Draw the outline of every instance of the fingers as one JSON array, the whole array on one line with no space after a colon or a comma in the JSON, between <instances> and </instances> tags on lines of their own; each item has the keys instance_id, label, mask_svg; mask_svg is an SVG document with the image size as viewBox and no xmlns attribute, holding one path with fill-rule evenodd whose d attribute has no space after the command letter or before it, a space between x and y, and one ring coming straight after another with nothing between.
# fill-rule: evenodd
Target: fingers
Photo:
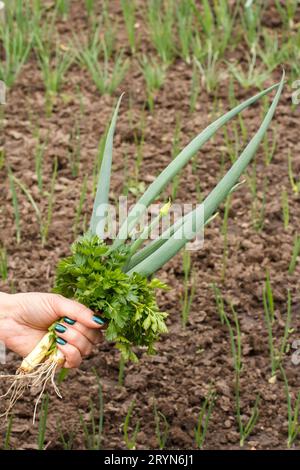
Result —
<instances>
[{"instance_id":1,"label":"fingers","mask_svg":"<svg viewBox=\"0 0 300 470\"><path fill-rule=\"evenodd\" d=\"M90 339L84 334L74 327L66 326L62 323L58 323L55 328L55 331L59 339L58 344L63 342L59 340L61 340L76 347L80 352L81 356L86 356L90 354L92 350L94 344L100 342L101 338L101 334L99 331L91 330L86 329L86 334L89 334Z\"/></svg>"},{"instance_id":2,"label":"fingers","mask_svg":"<svg viewBox=\"0 0 300 470\"><path fill-rule=\"evenodd\" d=\"M75 368L79 367L82 361L82 357L78 349L74 346L70 344L67 343L64 345L57 344L58 349L62 352L66 359L66 361L64 365L65 368Z\"/></svg>"},{"instance_id":3,"label":"fingers","mask_svg":"<svg viewBox=\"0 0 300 470\"><path fill-rule=\"evenodd\" d=\"M102 339L102 331L98 329L94 329L88 328L81 323L77 322L71 322L70 324L70 318L65 318L60 321L59 325L63 325L61 326L68 329L74 329L76 330L87 338L92 344L96 344L100 342Z\"/></svg>"},{"instance_id":4,"label":"fingers","mask_svg":"<svg viewBox=\"0 0 300 470\"><path fill-rule=\"evenodd\" d=\"M95 315L94 312L89 309L83 305L75 301L66 298L60 295L53 295L52 300L52 306L55 311L57 318L66 317L72 320L80 323L88 328L97 329L101 328L106 322L104 318L100 315Z\"/></svg>"},{"instance_id":5,"label":"fingers","mask_svg":"<svg viewBox=\"0 0 300 470\"><path fill-rule=\"evenodd\" d=\"M100 315L96 315L89 309L83 305L75 301L66 298L60 295L53 295L51 299L51 304L57 318L63 318L56 326L55 330L57 337L57 348L66 356L65 368L74 368L79 367L83 357L89 355L92 351L93 345L101 341L102 335L101 330L106 324L106 320Z\"/></svg>"}]
</instances>

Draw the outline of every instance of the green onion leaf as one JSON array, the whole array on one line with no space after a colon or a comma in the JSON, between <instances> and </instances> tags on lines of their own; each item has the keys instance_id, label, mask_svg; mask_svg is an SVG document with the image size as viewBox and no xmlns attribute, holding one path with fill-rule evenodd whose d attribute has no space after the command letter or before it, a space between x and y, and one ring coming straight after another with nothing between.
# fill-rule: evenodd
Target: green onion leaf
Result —
<instances>
[{"instance_id":1,"label":"green onion leaf","mask_svg":"<svg viewBox=\"0 0 300 470\"><path fill-rule=\"evenodd\" d=\"M128 236L146 209L159 195L165 187L188 162L195 154L217 131L220 128L242 111L249 106L274 89L278 88L279 84L275 84L240 104L219 118L211 124L190 142L179 154L160 174L136 203L121 227L117 237L112 246L113 249L117 248L125 242Z\"/></svg>"},{"instance_id":2,"label":"green onion leaf","mask_svg":"<svg viewBox=\"0 0 300 470\"><path fill-rule=\"evenodd\" d=\"M113 146L113 140L119 107L124 94L122 94L118 101L107 133L104 150L96 193L90 225L90 230L93 234L97 234L101 238L103 237L106 220L106 211L109 200L109 193L111 173Z\"/></svg>"},{"instance_id":3,"label":"green onion leaf","mask_svg":"<svg viewBox=\"0 0 300 470\"><path fill-rule=\"evenodd\" d=\"M159 269L169 260L189 241L202 229L205 223L215 212L219 205L226 197L237 183L239 178L250 162L266 132L275 112L282 90L284 83L285 72L283 72L282 78L273 101L257 133L253 137L237 160L213 190L209 194L201 205L197 208L189 213L187 218L183 225L158 249L152 254L128 272L129 275L135 272L148 276L154 273ZM182 230L181 237L178 236L178 230ZM204 220L200 215L204 209Z\"/></svg>"}]
</instances>

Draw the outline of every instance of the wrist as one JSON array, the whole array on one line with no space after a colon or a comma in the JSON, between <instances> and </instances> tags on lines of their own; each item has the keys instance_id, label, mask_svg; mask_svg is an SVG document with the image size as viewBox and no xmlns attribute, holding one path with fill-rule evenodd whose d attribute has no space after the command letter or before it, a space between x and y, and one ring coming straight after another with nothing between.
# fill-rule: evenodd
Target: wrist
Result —
<instances>
[{"instance_id":1,"label":"wrist","mask_svg":"<svg viewBox=\"0 0 300 470\"><path fill-rule=\"evenodd\" d=\"M13 300L13 296L14 295L1 292L0 293L0 341L1 341L5 340L8 321L7 321L11 316L13 312L13 304L14 304Z\"/></svg>"},{"instance_id":2,"label":"wrist","mask_svg":"<svg viewBox=\"0 0 300 470\"><path fill-rule=\"evenodd\" d=\"M11 300L12 294L8 294L6 293L0 292L0 320L8 317L11 311L12 302Z\"/></svg>"}]
</instances>

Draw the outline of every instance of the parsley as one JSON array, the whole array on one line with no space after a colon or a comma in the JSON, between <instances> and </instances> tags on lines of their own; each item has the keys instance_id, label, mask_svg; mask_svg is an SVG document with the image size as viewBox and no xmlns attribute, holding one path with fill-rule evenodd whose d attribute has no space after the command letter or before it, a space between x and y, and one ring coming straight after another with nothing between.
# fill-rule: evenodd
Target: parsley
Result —
<instances>
[{"instance_id":1,"label":"parsley","mask_svg":"<svg viewBox=\"0 0 300 470\"><path fill-rule=\"evenodd\" d=\"M54 291L67 297L72 298L85 305L96 313L100 312L109 322L105 334L107 340L116 342L116 346L121 352L125 360L138 361L132 349L133 346L145 346L149 354L155 353L154 343L159 339L160 334L168 332L165 322L167 314L160 311L157 305L155 293L156 289L167 289L167 285L155 278L150 280L136 272L129 276L123 270L128 257L129 247L123 246L113 251L98 236L87 233L76 241L71 248L72 254L59 262L56 275Z\"/></svg>"}]
</instances>

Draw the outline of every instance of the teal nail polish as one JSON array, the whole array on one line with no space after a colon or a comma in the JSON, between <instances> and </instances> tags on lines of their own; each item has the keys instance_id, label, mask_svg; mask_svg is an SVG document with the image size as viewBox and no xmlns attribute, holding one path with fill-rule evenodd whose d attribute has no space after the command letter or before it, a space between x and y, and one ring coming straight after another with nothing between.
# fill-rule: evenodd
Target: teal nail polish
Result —
<instances>
[{"instance_id":1,"label":"teal nail polish","mask_svg":"<svg viewBox=\"0 0 300 470\"><path fill-rule=\"evenodd\" d=\"M67 344L67 340L66 342L63 338L58 337L57 339L56 337L56 342L60 345L65 345Z\"/></svg>"},{"instance_id":2,"label":"teal nail polish","mask_svg":"<svg viewBox=\"0 0 300 470\"><path fill-rule=\"evenodd\" d=\"M106 322L105 320L97 316L93 316L92 319L93 321L99 325L101 325L101 326L105 324Z\"/></svg>"},{"instance_id":3,"label":"teal nail polish","mask_svg":"<svg viewBox=\"0 0 300 470\"><path fill-rule=\"evenodd\" d=\"M67 326L66 328L65 326L61 324L57 324L55 327L55 331L59 333L63 333L67 330Z\"/></svg>"},{"instance_id":4,"label":"teal nail polish","mask_svg":"<svg viewBox=\"0 0 300 470\"><path fill-rule=\"evenodd\" d=\"M68 317L64 317L64 322L70 325L73 325L77 322L76 321Z\"/></svg>"}]
</instances>

